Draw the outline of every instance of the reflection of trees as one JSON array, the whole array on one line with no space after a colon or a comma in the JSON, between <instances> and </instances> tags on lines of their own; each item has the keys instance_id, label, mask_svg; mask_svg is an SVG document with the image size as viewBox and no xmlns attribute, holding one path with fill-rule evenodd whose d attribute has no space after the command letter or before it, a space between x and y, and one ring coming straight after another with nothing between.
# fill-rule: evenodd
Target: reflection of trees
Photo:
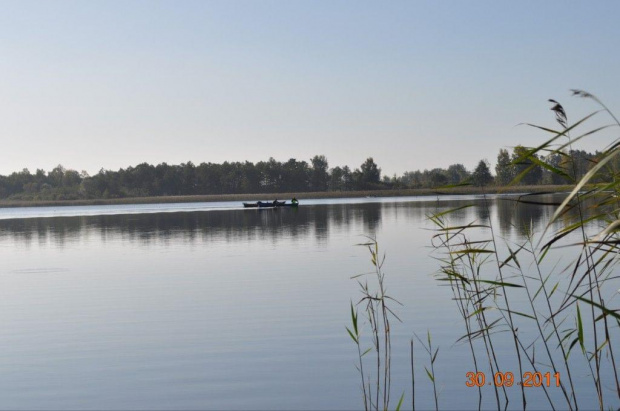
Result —
<instances>
[{"instance_id":1,"label":"reflection of trees","mask_svg":"<svg viewBox=\"0 0 620 411\"><path fill-rule=\"evenodd\" d=\"M56 217L0 220L0 239L19 242L27 245L36 242L60 245L88 237L100 237L102 242L124 240L147 244L159 242L166 243L174 241L191 242L227 241L268 241L274 244L283 241L296 241L312 237L319 243L328 243L332 230L358 234L375 235L384 221L396 221L400 224L410 224L413 229L424 226L429 215L455 208L464 207L446 216L452 225L463 225L473 222L487 224L489 212L500 236L522 235L524 227L532 222L534 231L540 233L554 210L552 206L516 203L514 199L494 198L489 199L489 211L484 206L481 199L440 198L436 199L430 197L421 201L380 202L319 205L277 209L218 210L186 212L69 217ZM561 196L537 196L536 201L561 201ZM571 213L561 218L573 218Z\"/></svg>"},{"instance_id":2,"label":"reflection of trees","mask_svg":"<svg viewBox=\"0 0 620 411\"><path fill-rule=\"evenodd\" d=\"M366 204L360 204L358 210L358 215L362 224L364 228L364 233L369 235L374 236L377 230L380 226L382 211L382 203L368 203ZM391 212L388 209L387 212Z\"/></svg>"},{"instance_id":3,"label":"reflection of trees","mask_svg":"<svg viewBox=\"0 0 620 411\"><path fill-rule=\"evenodd\" d=\"M509 236L514 230L521 236L532 229L533 233L540 233L544 231L546 222L549 221L556 207L553 203L561 202L563 196L559 195L536 195L538 196L521 197L522 200L541 203L546 203L550 205L525 203L517 201L517 197L496 199L494 204L497 208L497 218L502 236Z\"/></svg>"},{"instance_id":4,"label":"reflection of trees","mask_svg":"<svg viewBox=\"0 0 620 411\"><path fill-rule=\"evenodd\" d=\"M381 217L381 204L339 204L335 205L307 206L298 208L235 210L217 210L193 212L158 213L72 217L56 217L0 220L0 238L6 238L27 244L37 241L42 244L51 241L58 245L84 237L98 235L103 242L120 239L147 244L157 242L167 243L173 241L195 242L200 241L239 241L262 240L276 243L280 241L292 241L314 234L317 241L324 242L328 240L331 228L351 229L372 233L377 227Z\"/></svg>"},{"instance_id":5,"label":"reflection of trees","mask_svg":"<svg viewBox=\"0 0 620 411\"><path fill-rule=\"evenodd\" d=\"M519 205L512 199L507 199L499 198L494 203L494 207L496 211L497 220L499 228L499 234L504 237L508 237L511 233L514 227L513 217L516 209Z\"/></svg>"},{"instance_id":6,"label":"reflection of trees","mask_svg":"<svg viewBox=\"0 0 620 411\"><path fill-rule=\"evenodd\" d=\"M328 241L329 232L331 208L329 207L313 207L308 209L306 215L308 218L308 222L313 222L315 239L320 243L324 243Z\"/></svg>"},{"instance_id":7,"label":"reflection of trees","mask_svg":"<svg viewBox=\"0 0 620 411\"><path fill-rule=\"evenodd\" d=\"M481 224L488 224L492 205L491 204L492 200L487 200L486 206L484 201L479 201L473 209L475 213L476 219L476 223Z\"/></svg>"},{"instance_id":8,"label":"reflection of trees","mask_svg":"<svg viewBox=\"0 0 620 411\"><path fill-rule=\"evenodd\" d=\"M85 217L64 217L52 218L49 217L45 218L39 218L17 219L2 220L0 223L0 237L11 237L15 240L28 244L35 240L40 243L44 243L53 237L61 246L67 239L78 236L82 232L85 225L84 221Z\"/></svg>"},{"instance_id":9,"label":"reflection of trees","mask_svg":"<svg viewBox=\"0 0 620 411\"><path fill-rule=\"evenodd\" d=\"M277 242L286 239L292 239L305 235L309 228L307 224L299 221L300 214L291 209L255 209L251 210L217 210L201 212L173 213L166 213L95 217L96 221L91 221L92 227L100 230L103 236L120 236L125 239L147 243L158 241L175 241L179 240L193 242L200 241L223 240L227 242L236 241L263 240Z\"/></svg>"},{"instance_id":10,"label":"reflection of trees","mask_svg":"<svg viewBox=\"0 0 620 411\"><path fill-rule=\"evenodd\" d=\"M535 233L541 233L544 229L544 225L555 210L554 206L545 206L537 204L527 204L516 202L517 196L505 197L488 196L488 208L484 205L482 196L477 196L477 198L461 199L456 198L432 200L421 202L385 203L386 207L392 207L404 213L409 220L416 221L424 221L428 215L435 214L455 209L457 210L445 216L451 226L464 225L474 222L478 224L488 224L490 215L494 225L500 228L498 232L502 237L507 237L513 234L523 235L525 227L529 227L531 222ZM563 201L562 195L542 195L529 197L529 201L556 203Z\"/></svg>"}]
</instances>

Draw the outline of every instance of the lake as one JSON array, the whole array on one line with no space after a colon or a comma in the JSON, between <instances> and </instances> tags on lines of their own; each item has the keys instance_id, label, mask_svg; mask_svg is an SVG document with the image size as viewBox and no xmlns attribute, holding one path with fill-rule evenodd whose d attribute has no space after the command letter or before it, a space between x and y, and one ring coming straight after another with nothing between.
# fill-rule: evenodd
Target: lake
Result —
<instances>
[{"instance_id":1,"label":"lake","mask_svg":"<svg viewBox=\"0 0 620 411\"><path fill-rule=\"evenodd\" d=\"M477 408L478 390L465 386L465 373L473 370L468 345L455 341L466 332L450 290L434 277L439 265L430 249L433 226L426 217L432 213L473 203L452 216L455 224L492 221L501 244L524 242L524 223L540 234L554 210L551 206L517 205L507 197L494 196L485 207L481 196L305 200L298 209L242 209L239 202L0 209L0 378L0 409L359 409L362 405L356 348L344 328L350 325L350 301L357 302L361 296L353 276L374 270L366 247L355 245L369 241L365 236L376 238L385 257L384 269L388 293L404 305L393 307L403 322L392 321L392 409L405 391L404 407L411 408L409 343L416 333L425 341L428 329L435 347L440 348L435 365L440 408L464 409ZM423 368L430 365L428 356L415 340L416 408L434 408L432 386ZM581 407L598 407L586 361L578 362L573 376ZM514 351L506 332L497 336L503 371L518 373ZM546 270L557 271L575 257L573 248L558 248L542 264ZM541 388L527 388L528 408L550 408ZM521 408L519 387L508 388L509 408ZM484 408L496 406L491 387L484 387ZM612 387L605 386L608 405L619 407ZM563 406L560 388L551 387L548 394ZM579 241L579 236L567 236L566 243Z\"/></svg>"}]
</instances>

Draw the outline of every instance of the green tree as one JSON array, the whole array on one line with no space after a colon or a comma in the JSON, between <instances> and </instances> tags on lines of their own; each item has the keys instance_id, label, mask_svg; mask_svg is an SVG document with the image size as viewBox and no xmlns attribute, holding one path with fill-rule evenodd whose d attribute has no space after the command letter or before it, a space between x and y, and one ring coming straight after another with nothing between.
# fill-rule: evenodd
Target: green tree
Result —
<instances>
[{"instance_id":1,"label":"green tree","mask_svg":"<svg viewBox=\"0 0 620 411\"><path fill-rule=\"evenodd\" d=\"M311 160L312 167L310 177L310 189L313 191L326 191L328 187L330 177L328 171L328 161L324 155L315 155Z\"/></svg>"},{"instance_id":2,"label":"green tree","mask_svg":"<svg viewBox=\"0 0 620 411\"><path fill-rule=\"evenodd\" d=\"M342 186L343 190L352 190L353 188L354 183L353 178L353 174L348 166L344 166L343 168L342 166Z\"/></svg>"},{"instance_id":3,"label":"green tree","mask_svg":"<svg viewBox=\"0 0 620 411\"><path fill-rule=\"evenodd\" d=\"M223 162L220 167L221 172L220 175L220 182L222 193L238 193L240 189L242 181L242 177L236 163Z\"/></svg>"},{"instance_id":4,"label":"green tree","mask_svg":"<svg viewBox=\"0 0 620 411\"><path fill-rule=\"evenodd\" d=\"M445 173L448 180L448 184L458 184L463 182L469 178L470 174L465 167L461 164L454 164L449 166Z\"/></svg>"},{"instance_id":5,"label":"green tree","mask_svg":"<svg viewBox=\"0 0 620 411\"><path fill-rule=\"evenodd\" d=\"M282 176L282 166L281 162L276 161L273 157L270 157L268 162L259 162L256 167L260 170L261 176L261 191L266 192L277 192L281 184Z\"/></svg>"},{"instance_id":6,"label":"green tree","mask_svg":"<svg viewBox=\"0 0 620 411\"><path fill-rule=\"evenodd\" d=\"M59 163L59 165L55 167L52 171L48 172L48 183L52 185L54 187L58 187L62 186L62 182L65 171L65 168L61 165Z\"/></svg>"},{"instance_id":7,"label":"green tree","mask_svg":"<svg viewBox=\"0 0 620 411\"><path fill-rule=\"evenodd\" d=\"M260 173L252 162L246 161L243 165L243 179L241 185L243 193L258 193L260 190Z\"/></svg>"},{"instance_id":8,"label":"green tree","mask_svg":"<svg viewBox=\"0 0 620 411\"><path fill-rule=\"evenodd\" d=\"M484 160L480 160L472 175L473 181L476 186L486 186L490 184L493 180L493 176L491 175L490 170L488 163Z\"/></svg>"},{"instance_id":9,"label":"green tree","mask_svg":"<svg viewBox=\"0 0 620 411\"><path fill-rule=\"evenodd\" d=\"M194 164L190 161L186 163L182 163L179 167L179 173L181 177L181 187L179 187L181 194L187 195L195 193L196 184L195 177L196 168Z\"/></svg>"},{"instance_id":10,"label":"green tree","mask_svg":"<svg viewBox=\"0 0 620 411\"><path fill-rule=\"evenodd\" d=\"M443 169L439 168L436 168L429 171L428 174L429 182L431 187L439 187L448 184L448 177Z\"/></svg>"},{"instance_id":11,"label":"green tree","mask_svg":"<svg viewBox=\"0 0 620 411\"><path fill-rule=\"evenodd\" d=\"M341 167L337 166L331 170L329 184L329 191L342 191L344 188L344 172Z\"/></svg>"},{"instance_id":12,"label":"green tree","mask_svg":"<svg viewBox=\"0 0 620 411\"><path fill-rule=\"evenodd\" d=\"M420 188L422 185L422 173L418 170L416 171L408 171L403 174L400 178L401 183L406 187L413 188Z\"/></svg>"},{"instance_id":13,"label":"green tree","mask_svg":"<svg viewBox=\"0 0 620 411\"><path fill-rule=\"evenodd\" d=\"M79 173L75 170L66 170L63 176L62 182L63 186L68 187L73 187L78 186L81 182L81 178Z\"/></svg>"},{"instance_id":14,"label":"green tree","mask_svg":"<svg viewBox=\"0 0 620 411\"><path fill-rule=\"evenodd\" d=\"M278 191L288 192L303 191L307 191L308 189L311 172L310 168L307 162L303 161L298 161L292 158L282 165L282 173L281 184Z\"/></svg>"},{"instance_id":15,"label":"green tree","mask_svg":"<svg viewBox=\"0 0 620 411\"><path fill-rule=\"evenodd\" d=\"M550 155L546 158L546 162L553 167L565 173L569 176L573 174L570 168L570 160L566 154L562 153L556 153ZM543 173L543 182L546 184L568 184L571 182L569 177L563 176L557 173L544 170Z\"/></svg>"},{"instance_id":16,"label":"green tree","mask_svg":"<svg viewBox=\"0 0 620 411\"><path fill-rule=\"evenodd\" d=\"M510 155L508 151L504 149L500 149L497 159L497 164L495 168L496 174L496 183L499 185L507 185L512 181L515 176L514 171L514 167L511 163Z\"/></svg>"},{"instance_id":17,"label":"green tree","mask_svg":"<svg viewBox=\"0 0 620 411\"><path fill-rule=\"evenodd\" d=\"M515 174L516 178L529 169L521 178L521 183L527 185L533 185L540 184L542 180L542 168L537 165L533 166L532 160L528 158L525 158L528 151L528 149L520 145L513 148L512 161L514 165ZM534 154L537 159L539 157Z\"/></svg>"},{"instance_id":18,"label":"green tree","mask_svg":"<svg viewBox=\"0 0 620 411\"><path fill-rule=\"evenodd\" d=\"M381 170L374 161L372 157L369 157L361 166L361 175L360 177L362 188L372 188L380 183L381 174Z\"/></svg>"}]
</instances>

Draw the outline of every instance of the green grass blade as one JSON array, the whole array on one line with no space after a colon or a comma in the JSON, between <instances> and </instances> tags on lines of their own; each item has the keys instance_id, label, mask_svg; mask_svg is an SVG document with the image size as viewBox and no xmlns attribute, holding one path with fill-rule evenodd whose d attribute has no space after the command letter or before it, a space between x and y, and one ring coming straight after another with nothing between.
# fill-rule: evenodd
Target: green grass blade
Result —
<instances>
[{"instance_id":1,"label":"green grass blade","mask_svg":"<svg viewBox=\"0 0 620 411\"><path fill-rule=\"evenodd\" d=\"M439 348L438 347L436 351L435 352L435 353L432 358L431 361L432 365L434 363L436 358L438 354Z\"/></svg>"},{"instance_id":2,"label":"green grass blade","mask_svg":"<svg viewBox=\"0 0 620 411\"><path fill-rule=\"evenodd\" d=\"M473 248L471 249L460 250L456 251L450 252L450 254L477 254L479 253L484 254L484 253L488 254L492 254L495 252L491 250L481 249L475 249Z\"/></svg>"},{"instance_id":3,"label":"green grass blade","mask_svg":"<svg viewBox=\"0 0 620 411\"><path fill-rule=\"evenodd\" d=\"M574 296L575 298L588 304L593 305L596 307L600 309L606 314L616 318L618 320L620 320L620 314L617 312L618 310L613 311L597 303L579 296Z\"/></svg>"},{"instance_id":4,"label":"green grass blade","mask_svg":"<svg viewBox=\"0 0 620 411\"><path fill-rule=\"evenodd\" d=\"M358 336L359 336L358 327L357 314L354 309L353 303L351 301L351 311L352 323L355 331L355 335Z\"/></svg>"},{"instance_id":5,"label":"green grass blade","mask_svg":"<svg viewBox=\"0 0 620 411\"><path fill-rule=\"evenodd\" d=\"M518 284L505 282L501 282L488 280L475 279L477 280L473 280L480 283L484 283L505 287L523 288L523 286Z\"/></svg>"},{"instance_id":6,"label":"green grass blade","mask_svg":"<svg viewBox=\"0 0 620 411\"><path fill-rule=\"evenodd\" d=\"M403 392L396 407L396 411L399 411L402 405L404 398L405 392Z\"/></svg>"},{"instance_id":7,"label":"green grass blade","mask_svg":"<svg viewBox=\"0 0 620 411\"><path fill-rule=\"evenodd\" d=\"M584 337L582 320L579 306L577 303L577 313L578 337L577 337L583 353L585 354L586 352L584 341Z\"/></svg>"},{"instance_id":8,"label":"green grass blade","mask_svg":"<svg viewBox=\"0 0 620 411\"><path fill-rule=\"evenodd\" d=\"M444 212L437 213L432 215L431 218L432 218L436 219L445 215L448 214L452 213L459 210L471 207L473 207L473 204L469 204L469 205L462 206L444 211Z\"/></svg>"},{"instance_id":9,"label":"green grass blade","mask_svg":"<svg viewBox=\"0 0 620 411\"><path fill-rule=\"evenodd\" d=\"M347 327L345 327L348 333L353 340L357 345L358 341L358 340L354 335L351 330Z\"/></svg>"},{"instance_id":10,"label":"green grass blade","mask_svg":"<svg viewBox=\"0 0 620 411\"><path fill-rule=\"evenodd\" d=\"M536 320L536 318L534 316L521 312L513 310L504 310L506 311L519 316L525 317L531 319Z\"/></svg>"},{"instance_id":11,"label":"green grass blade","mask_svg":"<svg viewBox=\"0 0 620 411\"><path fill-rule=\"evenodd\" d=\"M427 367L425 367L425 372L426 370L427 375L432 382L434 382L434 378L430 371L429 371Z\"/></svg>"}]
</instances>

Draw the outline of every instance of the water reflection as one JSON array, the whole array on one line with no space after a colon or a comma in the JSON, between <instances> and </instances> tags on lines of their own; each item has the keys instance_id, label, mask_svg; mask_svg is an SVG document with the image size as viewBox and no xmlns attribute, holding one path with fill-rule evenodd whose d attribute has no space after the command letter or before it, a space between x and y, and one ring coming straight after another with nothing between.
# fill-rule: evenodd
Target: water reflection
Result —
<instances>
[{"instance_id":1,"label":"water reflection","mask_svg":"<svg viewBox=\"0 0 620 411\"><path fill-rule=\"evenodd\" d=\"M261 210L225 210L193 212L110 215L75 217L55 217L0 220L0 238L9 239L26 244L36 242L43 244L51 240L57 245L63 246L67 242L84 236L99 235L102 241L119 236L125 239L146 244L156 241L163 242L178 240L185 242L207 241L213 239L231 241L260 239L276 243L313 235L318 242L326 242L332 228L346 229L355 228L372 235L380 224L383 204L376 204L333 205L305 207L299 209Z\"/></svg>"},{"instance_id":2,"label":"water reflection","mask_svg":"<svg viewBox=\"0 0 620 411\"><path fill-rule=\"evenodd\" d=\"M298 209L167 212L164 205L159 213L0 220L0 251L6 266L1 275L0 322L4 327L0 343L3 396L0 408L32 408L83 409L94 403L105 409L125 409L139 403L146 408L268 409L273 408L354 409L357 405L357 375L354 369L355 354L343 329L349 318L349 301L359 298L352 275L369 271L367 251L353 245L360 241L359 234L377 235L388 256L389 285L404 306L398 308L404 322L395 335L407 349L411 330L430 330L442 344L441 374L451 394L445 398L446 409L476 402L464 401L468 395L475 397L454 370L459 363L466 367L462 346L449 347L461 334L448 291L431 276L438 264L428 256L431 235L428 215L454 208L463 207L449 216L451 226L485 222L490 215L498 235L522 239L520 228L531 222L539 232L554 209L494 199L486 207L478 197L450 200L394 201L308 205ZM394 381L409 381L408 348L404 360L394 360ZM433 407L431 398L423 395L420 408ZM49 379L43 370L52 370L59 378ZM92 384L92 375L99 376L98 384ZM75 392L85 393L81 403Z\"/></svg>"},{"instance_id":3,"label":"water reflection","mask_svg":"<svg viewBox=\"0 0 620 411\"><path fill-rule=\"evenodd\" d=\"M418 226L432 214L473 204L448 215L452 224L460 225L471 222L486 223L491 215L493 222L498 226L500 235L506 237L514 235L522 236L526 227L532 226L536 232L543 230L543 226L553 212L554 208L516 202L512 199L495 198L489 201L488 206L478 199L466 199L450 201L441 201L347 204L332 204L301 207L297 209L239 210L225 210L140 214L88 216L78 217L58 217L0 220L0 237L28 245L34 242L42 244L52 241L59 246L83 236L99 235L102 241L118 237L131 241L143 243L179 241L190 242L216 240L229 242L241 240L265 240L276 244L281 241L294 241L301 237L313 236L318 244L329 242L330 230L352 230L372 236L380 229L384 218L395 219ZM546 201L553 200L549 196Z\"/></svg>"}]
</instances>

